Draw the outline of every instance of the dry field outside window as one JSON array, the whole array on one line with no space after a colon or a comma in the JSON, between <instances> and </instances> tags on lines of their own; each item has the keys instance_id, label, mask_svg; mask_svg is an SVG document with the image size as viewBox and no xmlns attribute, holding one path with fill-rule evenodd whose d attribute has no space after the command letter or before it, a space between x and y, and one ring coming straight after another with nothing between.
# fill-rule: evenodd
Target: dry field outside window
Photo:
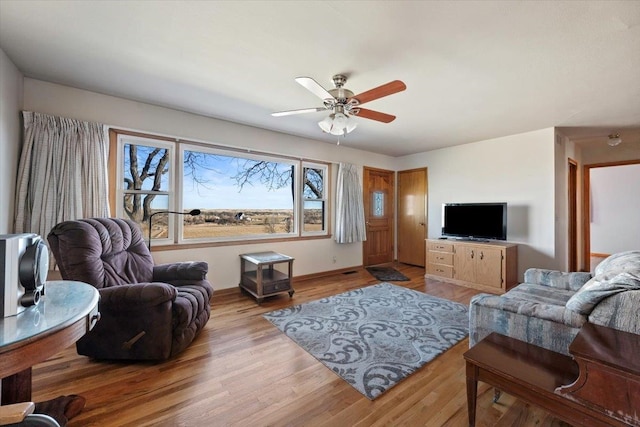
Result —
<instances>
[{"instance_id":1,"label":"dry field outside window","mask_svg":"<svg viewBox=\"0 0 640 427\"><path fill-rule=\"evenodd\" d=\"M292 220L293 214L291 210L240 210L218 209L203 210L199 216L184 216L184 239L216 238L221 237L283 233L293 232L293 224ZM322 231L322 209L306 209L305 214L305 231ZM157 215L153 217L152 238L167 238L168 215ZM148 224L141 224L142 231L144 236L148 236Z\"/></svg>"}]
</instances>

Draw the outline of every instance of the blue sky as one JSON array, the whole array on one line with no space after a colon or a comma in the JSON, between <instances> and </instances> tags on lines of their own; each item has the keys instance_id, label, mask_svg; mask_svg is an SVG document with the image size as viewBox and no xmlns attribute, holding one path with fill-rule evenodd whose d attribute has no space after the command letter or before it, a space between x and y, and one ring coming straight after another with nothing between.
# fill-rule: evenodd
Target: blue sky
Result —
<instances>
[{"instance_id":1,"label":"blue sky","mask_svg":"<svg viewBox=\"0 0 640 427\"><path fill-rule=\"evenodd\" d=\"M219 155L206 155L203 165L205 167L199 170L198 178L205 181L204 185L195 183L191 176L185 173L183 195L183 209L191 209L195 208L208 209L292 209L293 205L290 184L282 188L270 190L264 185L257 178L240 188L233 176L237 175L244 166L244 160L239 161L235 158ZM282 169L286 171L290 166L282 164Z\"/></svg>"},{"instance_id":2,"label":"blue sky","mask_svg":"<svg viewBox=\"0 0 640 427\"><path fill-rule=\"evenodd\" d=\"M183 194L183 209L227 209L231 210L268 209L293 209L293 204L290 183L285 184L282 188L270 189L256 177L241 188L233 177L244 169L246 160L222 155L201 153L198 159L197 178L201 183L196 182L185 165L185 172ZM138 162L140 169L144 164L148 155L154 148L138 145ZM151 206L156 209L167 209L166 202L166 197L156 197ZM161 186L163 190L167 190L169 186L168 175L163 175ZM279 170L287 174L291 166L285 163L280 163ZM129 177L127 151L128 144L125 148L125 175ZM143 189L151 189L152 183L152 177L143 182ZM316 208L308 204L307 208ZM321 204L316 207L320 208Z\"/></svg>"}]
</instances>

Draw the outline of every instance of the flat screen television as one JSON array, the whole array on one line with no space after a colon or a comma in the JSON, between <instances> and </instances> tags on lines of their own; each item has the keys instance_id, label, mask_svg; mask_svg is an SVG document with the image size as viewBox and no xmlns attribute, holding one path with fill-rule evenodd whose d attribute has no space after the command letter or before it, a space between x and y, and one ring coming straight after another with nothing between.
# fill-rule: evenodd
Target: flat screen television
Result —
<instances>
[{"instance_id":1,"label":"flat screen television","mask_svg":"<svg viewBox=\"0 0 640 427\"><path fill-rule=\"evenodd\" d=\"M443 205L443 220L442 235L446 237L453 237L462 239L479 240L506 240L507 236L507 203L447 203Z\"/></svg>"}]
</instances>

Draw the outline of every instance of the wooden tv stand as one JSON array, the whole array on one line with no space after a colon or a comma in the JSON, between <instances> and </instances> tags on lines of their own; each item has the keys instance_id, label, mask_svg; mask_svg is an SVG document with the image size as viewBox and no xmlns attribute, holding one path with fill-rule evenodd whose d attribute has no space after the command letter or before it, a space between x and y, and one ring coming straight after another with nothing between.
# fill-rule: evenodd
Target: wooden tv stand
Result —
<instances>
[{"instance_id":1,"label":"wooden tv stand","mask_svg":"<svg viewBox=\"0 0 640 427\"><path fill-rule=\"evenodd\" d=\"M426 272L425 277L452 283L481 290L487 292L502 294L517 284L517 245L505 242L491 242L469 241L450 239L426 239Z\"/></svg>"},{"instance_id":2,"label":"wooden tv stand","mask_svg":"<svg viewBox=\"0 0 640 427\"><path fill-rule=\"evenodd\" d=\"M465 352L469 425L474 427L477 392L477 382L482 381L525 401L543 408L553 415L575 426L640 426L640 365L637 358L640 353L640 335L633 334L587 323L582 328L568 349L574 358L508 337L493 333Z\"/></svg>"}]
</instances>

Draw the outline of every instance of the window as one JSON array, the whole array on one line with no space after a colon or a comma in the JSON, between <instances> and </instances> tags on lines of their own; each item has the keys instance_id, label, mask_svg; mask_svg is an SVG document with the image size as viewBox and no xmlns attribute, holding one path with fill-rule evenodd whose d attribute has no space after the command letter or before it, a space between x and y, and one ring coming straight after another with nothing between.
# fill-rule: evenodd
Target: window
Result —
<instances>
[{"instance_id":1,"label":"window","mask_svg":"<svg viewBox=\"0 0 640 427\"><path fill-rule=\"evenodd\" d=\"M151 217L151 237L154 244L236 241L261 239L292 238L303 236L328 236L328 165L274 156L180 142L164 141L118 134L119 170L120 194L116 199L118 215L139 223L146 239L149 233L149 221ZM194 210L200 210L200 215L188 215Z\"/></svg>"},{"instance_id":2,"label":"window","mask_svg":"<svg viewBox=\"0 0 640 427\"><path fill-rule=\"evenodd\" d=\"M327 165L303 163L303 181L304 185L303 194L303 234L323 233L326 232L326 223L327 219L325 189L327 170Z\"/></svg>"},{"instance_id":3,"label":"window","mask_svg":"<svg viewBox=\"0 0 640 427\"><path fill-rule=\"evenodd\" d=\"M118 152L122 159L118 173L121 185L118 189L117 196L117 203L119 203L118 216L130 219L140 224L144 236L150 236L154 239L162 239L168 242L173 238L173 227L169 227L168 222L173 219L166 215L158 215L150 216L155 212L172 210L175 198L172 189L172 170L174 148L172 144L161 141L135 137L129 137L120 141ZM154 219L150 229L149 219Z\"/></svg>"}]
</instances>

